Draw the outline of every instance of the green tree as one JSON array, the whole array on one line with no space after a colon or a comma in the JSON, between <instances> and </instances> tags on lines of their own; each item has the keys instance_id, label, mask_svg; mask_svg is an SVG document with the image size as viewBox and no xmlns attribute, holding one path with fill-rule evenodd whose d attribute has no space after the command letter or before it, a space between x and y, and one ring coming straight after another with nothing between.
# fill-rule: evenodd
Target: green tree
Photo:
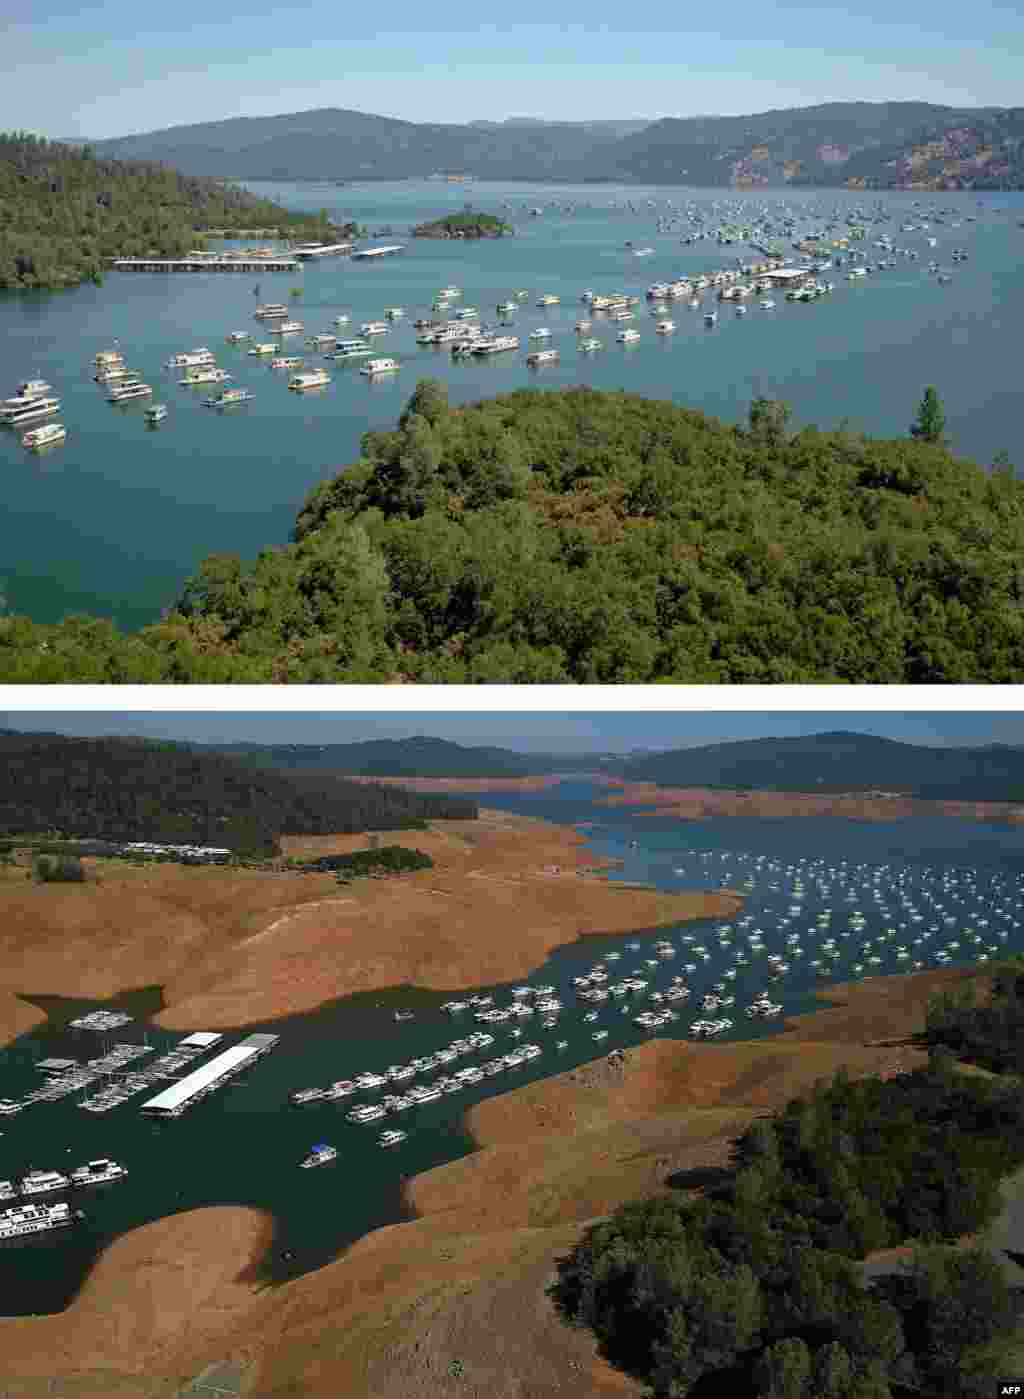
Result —
<instances>
[{"instance_id":1,"label":"green tree","mask_svg":"<svg viewBox=\"0 0 1024 1399\"><path fill-rule=\"evenodd\" d=\"M754 1380L757 1394L765 1399L809 1399L812 1364L810 1353L806 1344L802 1339L791 1337L780 1341L769 1347L762 1353L755 1367Z\"/></svg>"},{"instance_id":2,"label":"green tree","mask_svg":"<svg viewBox=\"0 0 1024 1399\"><path fill-rule=\"evenodd\" d=\"M944 411L936 390L933 386L927 386L919 407L917 416L910 428L911 437L932 445L945 445L945 418Z\"/></svg>"},{"instance_id":3,"label":"green tree","mask_svg":"<svg viewBox=\"0 0 1024 1399\"><path fill-rule=\"evenodd\" d=\"M748 428L750 436L755 442L771 447L780 447L786 440L786 426L791 413L790 406L782 401L759 397L751 402L748 419Z\"/></svg>"}]
</instances>

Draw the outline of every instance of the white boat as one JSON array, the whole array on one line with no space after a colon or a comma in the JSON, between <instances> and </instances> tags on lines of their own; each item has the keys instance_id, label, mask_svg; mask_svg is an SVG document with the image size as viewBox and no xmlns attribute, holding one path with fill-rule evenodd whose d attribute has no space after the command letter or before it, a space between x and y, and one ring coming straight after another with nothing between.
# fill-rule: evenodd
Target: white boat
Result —
<instances>
[{"instance_id":1,"label":"white boat","mask_svg":"<svg viewBox=\"0 0 1024 1399\"><path fill-rule=\"evenodd\" d=\"M286 320L273 327L273 333L278 334L289 334L302 332L304 329L304 324L300 322L291 320Z\"/></svg>"},{"instance_id":2,"label":"white boat","mask_svg":"<svg viewBox=\"0 0 1024 1399\"><path fill-rule=\"evenodd\" d=\"M675 323L669 319L657 321L655 327L657 333L662 334L671 334L675 329Z\"/></svg>"},{"instance_id":3,"label":"white boat","mask_svg":"<svg viewBox=\"0 0 1024 1399\"><path fill-rule=\"evenodd\" d=\"M73 1186L87 1186L117 1181L126 1177L128 1171L118 1163L108 1158L100 1158L88 1162L85 1166L74 1169L71 1173L70 1179Z\"/></svg>"},{"instance_id":4,"label":"white boat","mask_svg":"<svg viewBox=\"0 0 1024 1399\"><path fill-rule=\"evenodd\" d=\"M0 1202L11 1200L16 1197L17 1192L12 1181L6 1180L0 1180Z\"/></svg>"},{"instance_id":5,"label":"white boat","mask_svg":"<svg viewBox=\"0 0 1024 1399\"><path fill-rule=\"evenodd\" d=\"M309 1169L326 1164L336 1159L338 1155L337 1149L327 1144L320 1144L313 1147L310 1153L300 1164L300 1168Z\"/></svg>"},{"instance_id":6,"label":"white boat","mask_svg":"<svg viewBox=\"0 0 1024 1399\"><path fill-rule=\"evenodd\" d=\"M526 363L530 366L537 366L545 364L557 362L560 358L560 354L558 350L552 349L537 351L527 355Z\"/></svg>"},{"instance_id":7,"label":"white boat","mask_svg":"<svg viewBox=\"0 0 1024 1399\"><path fill-rule=\"evenodd\" d=\"M386 309L385 314L386 319L393 320L404 318L405 314L404 308L400 307L394 307Z\"/></svg>"},{"instance_id":8,"label":"white boat","mask_svg":"<svg viewBox=\"0 0 1024 1399\"><path fill-rule=\"evenodd\" d=\"M552 333L550 329L545 327L539 327L529 332L529 339L533 340L538 339L547 339L551 337Z\"/></svg>"},{"instance_id":9,"label":"white boat","mask_svg":"<svg viewBox=\"0 0 1024 1399\"><path fill-rule=\"evenodd\" d=\"M176 354L166 363L166 367L171 368L209 365L215 363L215 357L212 351L206 347L199 347L191 351Z\"/></svg>"},{"instance_id":10,"label":"white boat","mask_svg":"<svg viewBox=\"0 0 1024 1399\"><path fill-rule=\"evenodd\" d=\"M15 427L24 422L30 422L37 418L55 415L60 409L60 399L52 397L29 400L25 405L0 410L0 417L8 424Z\"/></svg>"},{"instance_id":11,"label":"white boat","mask_svg":"<svg viewBox=\"0 0 1024 1399\"><path fill-rule=\"evenodd\" d=\"M258 356L266 354L276 354L279 347L275 342L262 342L257 344L248 351L249 356Z\"/></svg>"},{"instance_id":12,"label":"white boat","mask_svg":"<svg viewBox=\"0 0 1024 1399\"><path fill-rule=\"evenodd\" d=\"M397 1145L407 1139L408 1133L404 1131L395 1129L391 1129L383 1132L378 1139L378 1144L382 1147L389 1147Z\"/></svg>"},{"instance_id":13,"label":"white boat","mask_svg":"<svg viewBox=\"0 0 1024 1399\"><path fill-rule=\"evenodd\" d=\"M399 363L392 358L381 358L371 360L360 369L360 373L366 375L373 375L396 371L400 368Z\"/></svg>"},{"instance_id":14,"label":"white boat","mask_svg":"<svg viewBox=\"0 0 1024 1399\"><path fill-rule=\"evenodd\" d=\"M229 381L233 376L226 371L215 366L192 370L179 382L182 386L199 385L214 383L223 383Z\"/></svg>"},{"instance_id":15,"label":"white boat","mask_svg":"<svg viewBox=\"0 0 1024 1399\"><path fill-rule=\"evenodd\" d=\"M14 1239L69 1226L75 1221L67 1204L59 1203L52 1205L24 1205L0 1211L0 1240Z\"/></svg>"},{"instance_id":16,"label":"white boat","mask_svg":"<svg viewBox=\"0 0 1024 1399\"><path fill-rule=\"evenodd\" d=\"M361 325L360 329L363 336L372 335L383 334L388 332L390 328L385 322L377 322L371 321Z\"/></svg>"},{"instance_id":17,"label":"white boat","mask_svg":"<svg viewBox=\"0 0 1024 1399\"><path fill-rule=\"evenodd\" d=\"M350 323L350 317L345 313L335 317L334 323L338 326L344 325Z\"/></svg>"},{"instance_id":18,"label":"white boat","mask_svg":"<svg viewBox=\"0 0 1024 1399\"><path fill-rule=\"evenodd\" d=\"M152 387L143 383L135 383L113 388L107 397L107 401L114 404L152 395L153 391Z\"/></svg>"},{"instance_id":19,"label":"white boat","mask_svg":"<svg viewBox=\"0 0 1024 1399\"><path fill-rule=\"evenodd\" d=\"M254 318L263 319L271 319L279 317L287 317L289 313L288 306L278 303L270 303L258 306L254 314Z\"/></svg>"},{"instance_id":20,"label":"white boat","mask_svg":"<svg viewBox=\"0 0 1024 1399\"><path fill-rule=\"evenodd\" d=\"M386 1110L381 1104L368 1104L352 1108L346 1115L347 1120L358 1123L376 1120L385 1115ZM423 1100L422 1093L419 1100Z\"/></svg>"},{"instance_id":21,"label":"white boat","mask_svg":"<svg viewBox=\"0 0 1024 1399\"><path fill-rule=\"evenodd\" d=\"M226 342L232 344L239 344L244 342L251 338L248 332L236 331L229 334L226 338Z\"/></svg>"},{"instance_id":22,"label":"white boat","mask_svg":"<svg viewBox=\"0 0 1024 1399\"><path fill-rule=\"evenodd\" d=\"M639 331L635 329L626 329L617 333L616 340L620 343L632 343L640 340L641 336Z\"/></svg>"},{"instance_id":23,"label":"white boat","mask_svg":"<svg viewBox=\"0 0 1024 1399\"><path fill-rule=\"evenodd\" d=\"M61 1191L67 1189L70 1183L68 1177L56 1171L50 1171L32 1170L20 1179L20 1193L26 1197Z\"/></svg>"},{"instance_id":24,"label":"white boat","mask_svg":"<svg viewBox=\"0 0 1024 1399\"><path fill-rule=\"evenodd\" d=\"M437 295L448 298L455 298L462 295L462 290L456 286L450 286L442 289Z\"/></svg>"},{"instance_id":25,"label":"white boat","mask_svg":"<svg viewBox=\"0 0 1024 1399\"><path fill-rule=\"evenodd\" d=\"M68 435L66 429L62 424L51 423L30 430L22 436L22 445L27 448L34 449L40 449L64 441Z\"/></svg>"},{"instance_id":26,"label":"white boat","mask_svg":"<svg viewBox=\"0 0 1024 1399\"><path fill-rule=\"evenodd\" d=\"M294 375L289 382L289 388L300 391L330 384L331 378L323 368L304 373Z\"/></svg>"},{"instance_id":27,"label":"white boat","mask_svg":"<svg viewBox=\"0 0 1024 1399\"><path fill-rule=\"evenodd\" d=\"M141 379L141 374L137 371L130 370L123 363L100 368L94 376L94 382L103 383L115 382L119 380L123 381L129 378Z\"/></svg>"},{"instance_id":28,"label":"white boat","mask_svg":"<svg viewBox=\"0 0 1024 1399\"><path fill-rule=\"evenodd\" d=\"M712 325L716 323L717 319L717 312L705 312L704 321L706 325Z\"/></svg>"},{"instance_id":29,"label":"white boat","mask_svg":"<svg viewBox=\"0 0 1024 1399\"><path fill-rule=\"evenodd\" d=\"M308 1088L295 1091L290 1096L290 1101L296 1105L302 1105L310 1102L319 1100L324 1097L324 1090L319 1088Z\"/></svg>"},{"instance_id":30,"label":"white boat","mask_svg":"<svg viewBox=\"0 0 1024 1399\"><path fill-rule=\"evenodd\" d=\"M762 309L774 309L776 304L772 298L765 298L758 303Z\"/></svg>"},{"instance_id":31,"label":"white boat","mask_svg":"<svg viewBox=\"0 0 1024 1399\"><path fill-rule=\"evenodd\" d=\"M96 364L99 365L119 363L123 361L123 354L119 351L102 351L97 353L94 358Z\"/></svg>"},{"instance_id":32,"label":"white boat","mask_svg":"<svg viewBox=\"0 0 1024 1399\"><path fill-rule=\"evenodd\" d=\"M2 408L20 407L32 401L46 396L52 393L52 386L40 379L26 380L19 384L14 398L3 401Z\"/></svg>"},{"instance_id":33,"label":"white boat","mask_svg":"<svg viewBox=\"0 0 1024 1399\"><path fill-rule=\"evenodd\" d=\"M537 303L538 307L546 307L560 304L560 296L549 294L545 294L538 299Z\"/></svg>"},{"instance_id":34,"label":"white boat","mask_svg":"<svg viewBox=\"0 0 1024 1399\"><path fill-rule=\"evenodd\" d=\"M273 359L270 364L270 369L294 369L301 368L304 362L302 357L294 356L290 356L282 357L280 356Z\"/></svg>"},{"instance_id":35,"label":"white boat","mask_svg":"<svg viewBox=\"0 0 1024 1399\"><path fill-rule=\"evenodd\" d=\"M475 343L472 347L472 353L477 354L492 354L517 349L520 345L519 337L512 336L497 336Z\"/></svg>"}]
</instances>

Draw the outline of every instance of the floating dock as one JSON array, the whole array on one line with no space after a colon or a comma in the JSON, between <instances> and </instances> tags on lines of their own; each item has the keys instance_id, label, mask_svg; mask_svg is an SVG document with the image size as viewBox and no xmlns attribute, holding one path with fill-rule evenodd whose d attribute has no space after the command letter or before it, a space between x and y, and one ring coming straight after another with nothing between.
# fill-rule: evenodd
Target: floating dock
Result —
<instances>
[{"instance_id":1,"label":"floating dock","mask_svg":"<svg viewBox=\"0 0 1024 1399\"><path fill-rule=\"evenodd\" d=\"M319 245L315 244L296 246L291 249L292 256L301 259L310 259L332 255L340 255L352 251L354 245L349 241L331 245Z\"/></svg>"},{"instance_id":2,"label":"floating dock","mask_svg":"<svg viewBox=\"0 0 1024 1399\"><path fill-rule=\"evenodd\" d=\"M133 258L115 259L113 265L116 270L148 272L197 272L214 271L255 273L273 271L295 271L301 264L293 257L263 257L259 258L202 256L182 259L157 259Z\"/></svg>"},{"instance_id":3,"label":"floating dock","mask_svg":"<svg viewBox=\"0 0 1024 1399\"><path fill-rule=\"evenodd\" d=\"M141 1112L164 1118L177 1118L189 1107L270 1051L279 1040L279 1036L271 1034L252 1034L236 1045L224 1051L206 1065L196 1070L142 1105Z\"/></svg>"},{"instance_id":4,"label":"floating dock","mask_svg":"<svg viewBox=\"0 0 1024 1399\"><path fill-rule=\"evenodd\" d=\"M381 247L358 250L352 253L352 257L360 259L373 258L396 253L404 250L404 245L387 245Z\"/></svg>"}]
</instances>

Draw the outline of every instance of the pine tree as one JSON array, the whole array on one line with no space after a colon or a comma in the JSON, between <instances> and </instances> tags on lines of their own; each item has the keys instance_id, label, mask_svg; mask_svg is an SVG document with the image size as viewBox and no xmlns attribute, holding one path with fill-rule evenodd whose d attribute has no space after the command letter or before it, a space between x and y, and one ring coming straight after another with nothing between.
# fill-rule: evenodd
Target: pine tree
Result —
<instances>
[{"instance_id":1,"label":"pine tree","mask_svg":"<svg viewBox=\"0 0 1024 1399\"><path fill-rule=\"evenodd\" d=\"M934 445L945 445L945 417L943 407L934 386L927 386L919 407L917 417L910 427L911 436L918 440Z\"/></svg>"}]
</instances>

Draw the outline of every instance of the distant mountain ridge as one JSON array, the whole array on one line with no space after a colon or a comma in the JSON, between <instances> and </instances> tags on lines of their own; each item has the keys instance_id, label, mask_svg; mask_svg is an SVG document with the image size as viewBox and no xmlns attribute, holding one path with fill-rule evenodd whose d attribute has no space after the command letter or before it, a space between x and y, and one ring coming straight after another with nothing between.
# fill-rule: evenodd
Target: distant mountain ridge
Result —
<instances>
[{"instance_id":1,"label":"distant mountain ridge","mask_svg":"<svg viewBox=\"0 0 1024 1399\"><path fill-rule=\"evenodd\" d=\"M548 122L540 118L512 117L499 122L421 123L334 108L266 117L239 117L92 142L99 155L164 162L187 174L242 179L403 179L448 172L505 180L608 181L741 188L780 186L841 186L870 189L1024 189L1024 108L958 108L911 102L833 103L733 117L711 116L635 121Z\"/></svg>"},{"instance_id":2,"label":"distant mountain ridge","mask_svg":"<svg viewBox=\"0 0 1024 1399\"><path fill-rule=\"evenodd\" d=\"M838 731L796 738L768 738L739 741L632 758L623 764L622 775L628 780L678 786L821 793L881 791L904 794L924 800L1024 801L1024 749L986 745L967 748L933 748L850 732Z\"/></svg>"},{"instance_id":3,"label":"distant mountain ridge","mask_svg":"<svg viewBox=\"0 0 1024 1399\"><path fill-rule=\"evenodd\" d=\"M329 772L341 776L431 778L495 778L544 776L597 765L589 757L581 762L554 754L524 754L493 746L468 746L424 735L403 739L378 739L336 744L270 744L244 743L207 745L189 744L190 750L230 756L250 766L297 772Z\"/></svg>"}]
</instances>

